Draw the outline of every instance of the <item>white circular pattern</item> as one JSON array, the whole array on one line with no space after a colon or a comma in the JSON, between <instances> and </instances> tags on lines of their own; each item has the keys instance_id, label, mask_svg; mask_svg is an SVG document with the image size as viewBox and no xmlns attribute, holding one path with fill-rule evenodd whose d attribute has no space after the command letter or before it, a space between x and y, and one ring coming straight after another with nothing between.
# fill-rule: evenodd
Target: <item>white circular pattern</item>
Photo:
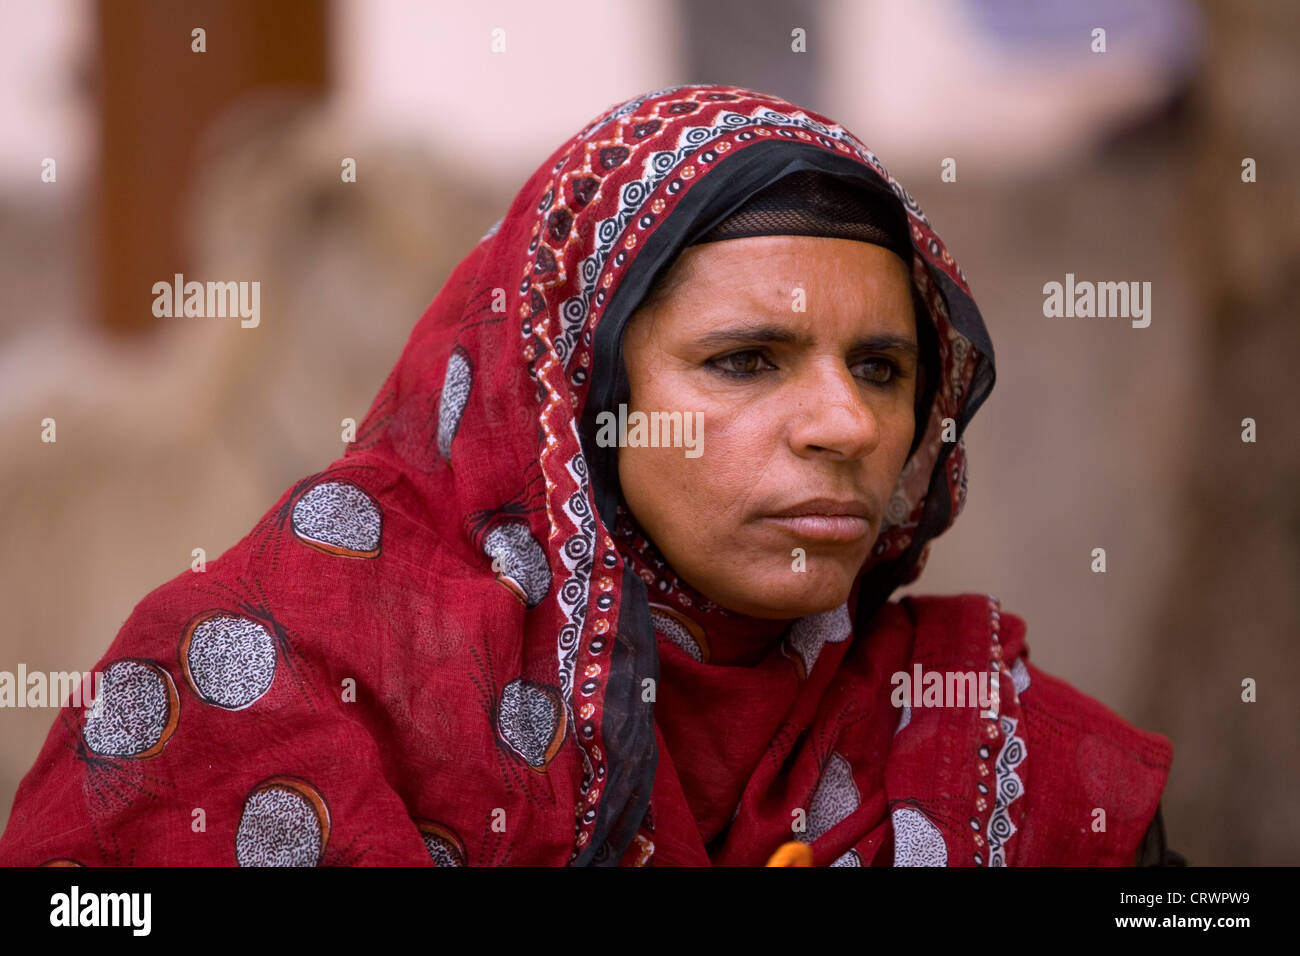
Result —
<instances>
[{"instance_id":1,"label":"white circular pattern","mask_svg":"<svg viewBox=\"0 0 1300 956\"><path fill-rule=\"evenodd\" d=\"M294 534L306 543L333 553L360 556L373 556L379 552L382 520L378 504L364 491L351 483L328 481L317 484L304 493L295 503L292 512L292 526Z\"/></svg>"},{"instance_id":2,"label":"white circular pattern","mask_svg":"<svg viewBox=\"0 0 1300 956\"><path fill-rule=\"evenodd\" d=\"M298 789L280 785L270 785L254 791L246 800L236 836L236 855L239 866L317 866L324 850L325 835L322 831L322 822L312 801Z\"/></svg>"},{"instance_id":3,"label":"white circular pattern","mask_svg":"<svg viewBox=\"0 0 1300 956\"><path fill-rule=\"evenodd\" d=\"M896 735L902 731L911 722L911 708L909 704L904 704L901 709L900 719L894 733Z\"/></svg>"},{"instance_id":4,"label":"white circular pattern","mask_svg":"<svg viewBox=\"0 0 1300 956\"><path fill-rule=\"evenodd\" d=\"M528 607L533 607L544 599L551 586L551 574L546 554L533 537L527 525L519 522L508 522L496 526L486 534L482 546L485 553L493 559L502 576L510 579L523 593Z\"/></svg>"},{"instance_id":5,"label":"white circular pattern","mask_svg":"<svg viewBox=\"0 0 1300 956\"><path fill-rule=\"evenodd\" d=\"M466 352L458 346L450 355L439 402L437 440L439 454L450 463L451 446L467 403L472 384L472 371Z\"/></svg>"},{"instance_id":6,"label":"white circular pattern","mask_svg":"<svg viewBox=\"0 0 1300 956\"><path fill-rule=\"evenodd\" d=\"M907 519L913 508L907 496L906 490L900 481L900 486L894 490L886 508L884 528L891 528L903 524Z\"/></svg>"},{"instance_id":7,"label":"white circular pattern","mask_svg":"<svg viewBox=\"0 0 1300 956\"><path fill-rule=\"evenodd\" d=\"M164 741L164 735L173 725L173 710L177 701L174 684L165 670L140 661L126 659L113 662L103 671L100 696L89 710L83 732L87 747L97 754L116 757L134 757L152 749Z\"/></svg>"},{"instance_id":8,"label":"white circular pattern","mask_svg":"<svg viewBox=\"0 0 1300 956\"><path fill-rule=\"evenodd\" d=\"M558 748L564 732L564 713L557 695L551 689L516 678L504 687L497 709L497 725L502 740L530 767L543 767Z\"/></svg>"},{"instance_id":9,"label":"white circular pattern","mask_svg":"<svg viewBox=\"0 0 1300 956\"><path fill-rule=\"evenodd\" d=\"M894 866L948 866L948 853L946 844L939 830L917 809L901 807L894 810L891 817L895 838Z\"/></svg>"},{"instance_id":10,"label":"white circular pattern","mask_svg":"<svg viewBox=\"0 0 1300 956\"><path fill-rule=\"evenodd\" d=\"M231 710L238 710L248 707L266 693L274 679L276 664L275 640L263 625L251 619L233 615L215 615L197 623L185 649L185 671L196 694L207 703Z\"/></svg>"},{"instance_id":11,"label":"white circular pattern","mask_svg":"<svg viewBox=\"0 0 1300 956\"><path fill-rule=\"evenodd\" d=\"M424 832L422 835L427 852L438 867L461 867L465 864L460 858L458 851L444 838L432 833Z\"/></svg>"},{"instance_id":12,"label":"white circular pattern","mask_svg":"<svg viewBox=\"0 0 1300 956\"><path fill-rule=\"evenodd\" d=\"M803 842L810 842L820 837L855 811L860 806L860 795L853 778L852 768L847 760L837 753L832 753L819 779L808 809L806 833Z\"/></svg>"},{"instance_id":13,"label":"white circular pattern","mask_svg":"<svg viewBox=\"0 0 1300 956\"><path fill-rule=\"evenodd\" d=\"M851 620L846 603L829 611L800 618L792 625L788 643L799 655L803 663L805 676L811 672L825 644L843 642L852 635Z\"/></svg>"},{"instance_id":14,"label":"white circular pattern","mask_svg":"<svg viewBox=\"0 0 1300 956\"><path fill-rule=\"evenodd\" d=\"M686 627L670 615L651 608L651 615L655 631L680 648L697 662L703 662L703 654L699 645Z\"/></svg>"},{"instance_id":15,"label":"white circular pattern","mask_svg":"<svg viewBox=\"0 0 1300 956\"><path fill-rule=\"evenodd\" d=\"M1014 688L1017 695L1023 694L1030 684L1030 676L1023 658L1017 658L1011 667L1011 675Z\"/></svg>"}]
</instances>

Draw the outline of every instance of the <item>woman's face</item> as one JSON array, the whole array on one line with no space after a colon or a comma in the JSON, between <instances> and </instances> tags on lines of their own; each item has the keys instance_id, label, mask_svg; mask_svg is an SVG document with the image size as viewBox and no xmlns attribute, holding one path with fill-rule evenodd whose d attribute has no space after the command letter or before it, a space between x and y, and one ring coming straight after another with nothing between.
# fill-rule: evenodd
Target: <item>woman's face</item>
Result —
<instances>
[{"instance_id":1,"label":"woman's face","mask_svg":"<svg viewBox=\"0 0 1300 956\"><path fill-rule=\"evenodd\" d=\"M795 236L762 236L701 244L685 249L660 288L631 318L622 342L630 386L629 412L702 413L702 442L695 458L680 447L619 447L618 464L624 498L637 520L678 574L713 602L744 615L786 619L829 610L844 602L879 532L884 512L912 442L919 356L908 269L895 254L879 246L851 240Z\"/></svg>"}]
</instances>

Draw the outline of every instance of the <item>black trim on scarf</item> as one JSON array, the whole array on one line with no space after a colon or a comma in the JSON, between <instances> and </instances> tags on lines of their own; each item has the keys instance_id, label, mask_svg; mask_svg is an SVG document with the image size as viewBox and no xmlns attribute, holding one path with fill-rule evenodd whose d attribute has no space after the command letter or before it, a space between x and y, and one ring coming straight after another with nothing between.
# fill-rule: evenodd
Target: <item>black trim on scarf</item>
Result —
<instances>
[{"instance_id":1,"label":"black trim on scarf","mask_svg":"<svg viewBox=\"0 0 1300 956\"><path fill-rule=\"evenodd\" d=\"M571 866L618 866L646 814L656 773L658 756L653 717L653 705L642 700L642 681L647 678L659 683L659 660L645 585L626 562L622 574L622 599L611 654L610 671L601 726L605 751L608 755L608 769L592 839Z\"/></svg>"},{"instance_id":2,"label":"black trim on scarf","mask_svg":"<svg viewBox=\"0 0 1300 956\"><path fill-rule=\"evenodd\" d=\"M914 435L908 453L908 460L912 457L924 439L931 411L943 372L939 354L937 329L929 315L929 311L909 273L920 359L919 365L922 375L921 387L917 389L914 402Z\"/></svg>"}]
</instances>

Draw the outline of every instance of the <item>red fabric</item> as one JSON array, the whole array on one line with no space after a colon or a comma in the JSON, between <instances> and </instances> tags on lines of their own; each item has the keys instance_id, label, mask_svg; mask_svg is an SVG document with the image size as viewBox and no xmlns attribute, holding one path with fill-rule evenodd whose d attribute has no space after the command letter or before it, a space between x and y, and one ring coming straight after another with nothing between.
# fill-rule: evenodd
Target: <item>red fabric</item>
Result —
<instances>
[{"instance_id":1,"label":"red fabric","mask_svg":"<svg viewBox=\"0 0 1300 956\"><path fill-rule=\"evenodd\" d=\"M718 637L739 641L747 621L717 606L679 579L630 521L619 525L620 546L658 599L655 619L688 617L705 635L710 648L693 654L672 638L672 623L657 627L662 689L656 709L661 766L651 801L654 859L658 865L761 865L787 839L811 839L814 865L987 865L993 857L1005 865L1130 865L1159 802L1173 753L1166 738L1134 729L1110 710L1028 663L1023 619L1005 613L991 596L912 597L888 604L851 640L824 643L806 680L801 675L801 656L787 630L772 643L758 666L716 666L707 657ZM905 717L891 705L892 675L922 671L996 673L996 720L974 707L909 708ZM808 818L803 832L793 832L792 812L801 808ZM1021 697L1013 671L1029 682ZM895 830L905 834L906 844L895 847Z\"/></svg>"},{"instance_id":2,"label":"red fabric","mask_svg":"<svg viewBox=\"0 0 1300 956\"><path fill-rule=\"evenodd\" d=\"M938 334L940 380L922 441L899 482L885 528L859 583L898 560L911 581L926 562L911 549L951 525L965 500L965 447L940 438L945 418L964 420L991 384L991 361L963 275L916 205L863 144L832 121L760 92L692 85L653 93L611 108L555 151L528 180L500 224L462 260L420 321L346 455L288 490L248 535L200 573L186 572L144 597L94 669L106 673L101 713L65 706L20 788L0 848L0 864L259 865L758 864L792 838L810 842L816 865L1130 864L1168 775L1171 746L1024 662L1024 623L981 594L884 602L859 621L857 600L755 640L753 625L703 603L626 530L606 528L578 433L594 363L592 336L623 279L677 204L765 142L847 158L894 193L908 213L915 249L915 290ZM990 671L1000 691L996 718L973 708L913 708L901 729L889 677L915 663L929 670ZM660 667L651 712L630 664L638 596L626 586L625 564L647 585Z\"/></svg>"}]
</instances>

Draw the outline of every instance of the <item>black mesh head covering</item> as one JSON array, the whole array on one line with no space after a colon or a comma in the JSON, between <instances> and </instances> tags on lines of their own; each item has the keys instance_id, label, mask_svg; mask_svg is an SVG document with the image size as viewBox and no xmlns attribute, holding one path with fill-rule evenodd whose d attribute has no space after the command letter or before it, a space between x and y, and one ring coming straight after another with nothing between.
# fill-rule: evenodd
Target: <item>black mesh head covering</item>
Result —
<instances>
[{"instance_id":1,"label":"black mesh head covering","mask_svg":"<svg viewBox=\"0 0 1300 956\"><path fill-rule=\"evenodd\" d=\"M895 252L910 268L913 254L908 228L895 199L856 187L840 179L817 171L800 171L780 179L751 196L743 205L689 244L768 235L795 235L849 239L880 245Z\"/></svg>"}]
</instances>

